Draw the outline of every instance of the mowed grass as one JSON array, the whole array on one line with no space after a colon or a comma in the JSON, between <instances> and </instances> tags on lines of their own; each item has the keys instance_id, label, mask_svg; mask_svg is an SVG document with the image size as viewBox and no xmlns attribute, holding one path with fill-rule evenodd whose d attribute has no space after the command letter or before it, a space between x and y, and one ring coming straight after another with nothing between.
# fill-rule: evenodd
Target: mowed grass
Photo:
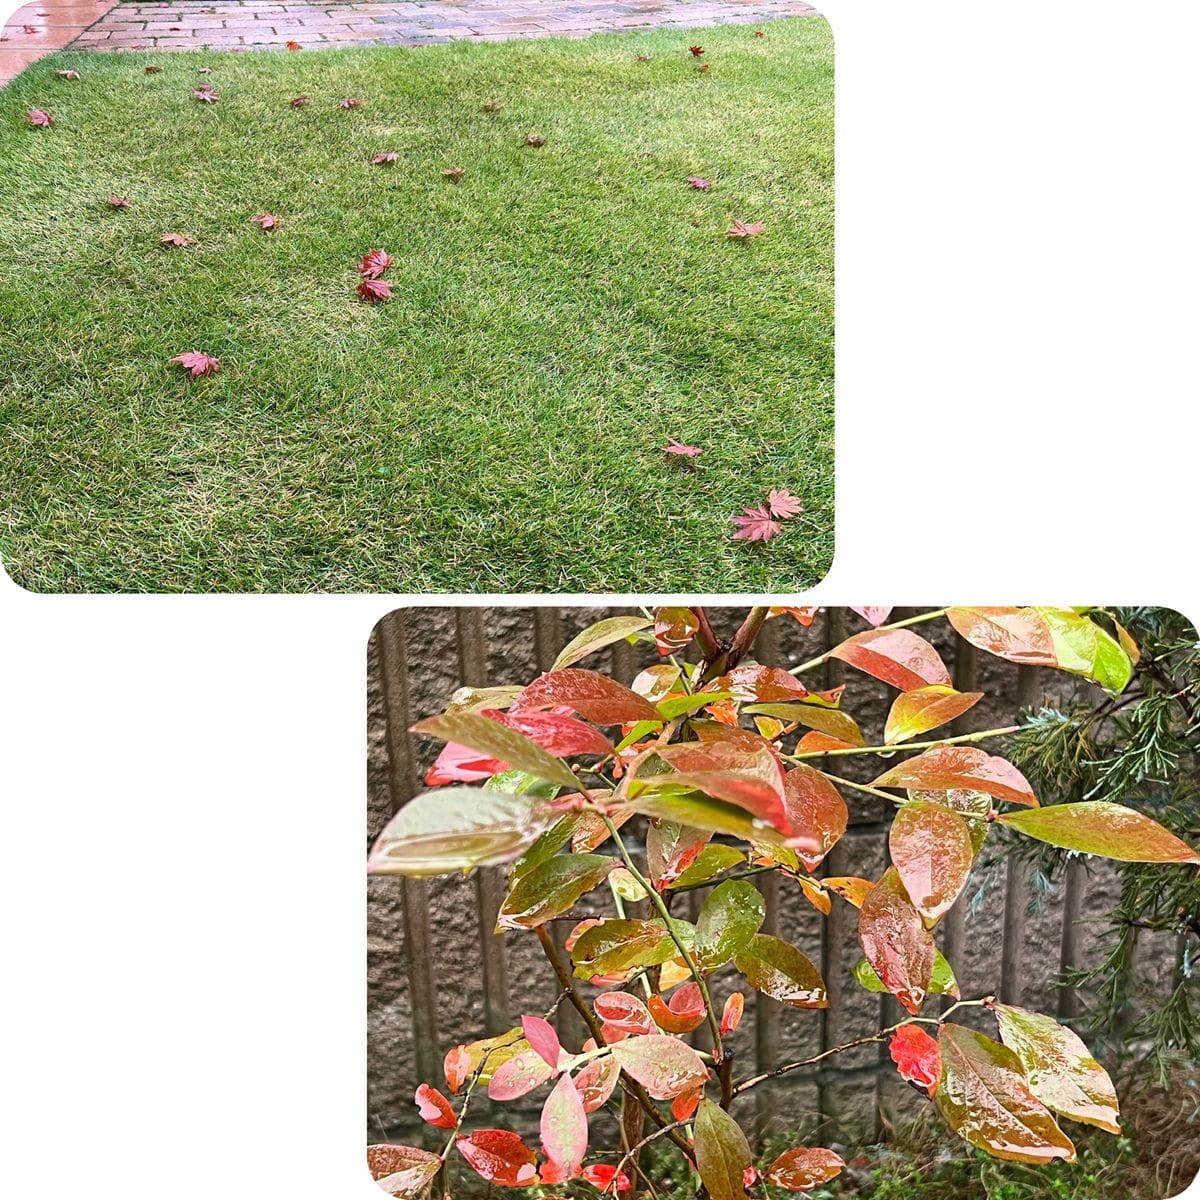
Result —
<instances>
[{"instance_id":1,"label":"mowed grass","mask_svg":"<svg viewBox=\"0 0 1200 1200\"><path fill-rule=\"evenodd\" d=\"M817 582L832 560L832 40L823 20L801 19L750 26L502 43L290 53L56 54L0 90L0 549L12 578L35 591L795 591ZM806 510L767 545L731 541L731 516L781 485L803 498ZM373 306L355 296L357 259L373 246L392 253L393 300ZM219 357L221 373L194 381L168 359L193 348ZM693 470L660 452L668 434L704 449ZM745 246L723 236L734 217L766 224L762 237ZM28 129L24 114L35 106L53 114L53 128ZM169 230L199 239L186 251L159 247ZM699 40L712 69L700 74L687 46ZM267 235L249 220L265 210L282 221ZM192 99L201 81L220 93L215 106ZM400 153L393 167L369 165L380 150ZM131 197L130 210L109 210L110 192ZM713 179L709 193L687 187L689 174ZM451 166L467 171L457 186L441 175ZM523 145L529 131L546 137L541 150Z\"/></svg>"}]
</instances>

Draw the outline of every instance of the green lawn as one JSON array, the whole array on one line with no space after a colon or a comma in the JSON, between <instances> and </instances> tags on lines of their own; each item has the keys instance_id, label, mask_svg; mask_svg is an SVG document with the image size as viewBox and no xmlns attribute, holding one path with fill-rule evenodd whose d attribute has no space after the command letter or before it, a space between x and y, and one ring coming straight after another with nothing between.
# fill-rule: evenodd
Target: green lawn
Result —
<instances>
[{"instance_id":1,"label":"green lawn","mask_svg":"<svg viewBox=\"0 0 1200 1200\"><path fill-rule=\"evenodd\" d=\"M56 54L0 89L0 548L13 579L34 590L495 591L795 591L817 582L833 556L833 310L832 39L823 20L801 19L746 27L483 44L290 53ZM766 545L731 541L731 516L779 485L804 498L806 512ZM355 296L358 257L375 246L392 252L393 299L373 306ZM193 381L168 359L193 348L219 357L221 373ZM660 452L668 435L703 448L694 470ZM765 223L765 233L745 246L723 236L734 218ZM188 250L159 247L168 230L199 239ZM712 69L701 74L686 47L700 40ZM282 218L270 235L249 222L264 210ZM51 112L52 128L28 128L27 109ZM192 99L201 81L219 92L217 105ZM400 153L390 168L368 163L380 150ZM689 174L714 180L708 193L687 187ZM132 208L109 210L108 194L129 195ZM440 173L458 165L467 172L457 186ZM523 145L529 131L546 137L540 150Z\"/></svg>"}]
</instances>

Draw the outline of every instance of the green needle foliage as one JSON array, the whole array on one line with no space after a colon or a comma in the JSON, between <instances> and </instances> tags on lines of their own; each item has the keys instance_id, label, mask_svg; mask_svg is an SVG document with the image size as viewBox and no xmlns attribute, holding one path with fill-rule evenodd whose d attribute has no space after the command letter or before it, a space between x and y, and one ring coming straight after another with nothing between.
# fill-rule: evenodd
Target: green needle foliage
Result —
<instances>
[{"instance_id":1,"label":"green needle foliage","mask_svg":"<svg viewBox=\"0 0 1200 1200\"><path fill-rule=\"evenodd\" d=\"M31 590L486 591L688 591L702 579L728 591L800 591L823 576L832 557L832 35L822 19L773 21L760 39L744 24L704 30L706 73L686 50L696 31L305 53L58 54L34 65L0 93L0 497L0 547L12 577ZM781 486L803 499L804 511L767 545L731 541L733 516ZM371 305L355 297L359 256L381 246L393 255L391 300ZM221 373L193 380L168 360L191 349L217 356ZM735 218L766 226L746 245L724 236ZM662 453L670 435L703 451L695 462ZM168 231L198 239L181 250L158 245ZM52 113L50 128L26 125L32 107ZM270 234L250 222L265 211L281 219ZM218 92L213 105L192 98L200 82ZM110 210L109 193L130 197L130 208ZM712 180L710 191L689 188L688 175Z\"/></svg>"}]
</instances>

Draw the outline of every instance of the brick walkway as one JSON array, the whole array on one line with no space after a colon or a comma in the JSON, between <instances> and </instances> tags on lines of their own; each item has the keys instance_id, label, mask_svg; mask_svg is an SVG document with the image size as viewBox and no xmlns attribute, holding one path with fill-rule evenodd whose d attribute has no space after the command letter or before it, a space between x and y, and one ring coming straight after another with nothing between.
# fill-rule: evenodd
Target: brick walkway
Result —
<instances>
[{"instance_id":1,"label":"brick walkway","mask_svg":"<svg viewBox=\"0 0 1200 1200\"><path fill-rule=\"evenodd\" d=\"M37 59L71 43L109 9L113 7L115 0L43 0L22 6L9 19L0 37L0 87Z\"/></svg>"},{"instance_id":2,"label":"brick walkway","mask_svg":"<svg viewBox=\"0 0 1200 1200\"><path fill-rule=\"evenodd\" d=\"M114 49L280 49L289 39L307 49L333 45L424 44L467 38L486 40L554 35L581 36L594 31L625 30L657 26L700 26L813 14L814 8L797 0L393 0L373 3L297 2L290 0L135 0L115 6L74 40L73 48Z\"/></svg>"}]
</instances>

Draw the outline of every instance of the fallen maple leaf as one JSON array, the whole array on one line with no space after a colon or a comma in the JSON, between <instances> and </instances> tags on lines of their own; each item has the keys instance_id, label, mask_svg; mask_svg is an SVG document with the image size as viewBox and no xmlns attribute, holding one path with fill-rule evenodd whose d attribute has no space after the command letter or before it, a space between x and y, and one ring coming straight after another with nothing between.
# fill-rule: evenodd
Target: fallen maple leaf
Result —
<instances>
[{"instance_id":1,"label":"fallen maple leaf","mask_svg":"<svg viewBox=\"0 0 1200 1200\"><path fill-rule=\"evenodd\" d=\"M196 244L196 239L187 236L177 232L169 232L160 236L159 241L163 245L180 248Z\"/></svg>"},{"instance_id":2,"label":"fallen maple leaf","mask_svg":"<svg viewBox=\"0 0 1200 1200\"><path fill-rule=\"evenodd\" d=\"M361 106L362 102L360 99L354 98L344 98L338 102L338 107L344 109L352 109Z\"/></svg>"},{"instance_id":3,"label":"fallen maple leaf","mask_svg":"<svg viewBox=\"0 0 1200 1200\"><path fill-rule=\"evenodd\" d=\"M698 65L697 70L702 73L710 70L711 64L706 62Z\"/></svg>"},{"instance_id":4,"label":"fallen maple leaf","mask_svg":"<svg viewBox=\"0 0 1200 1200\"><path fill-rule=\"evenodd\" d=\"M219 98L218 94L208 85L204 85L193 92L194 97L198 102L209 103L214 103L218 102Z\"/></svg>"},{"instance_id":5,"label":"fallen maple leaf","mask_svg":"<svg viewBox=\"0 0 1200 1200\"><path fill-rule=\"evenodd\" d=\"M373 156L371 160L372 165L384 165L396 162L399 158L398 152L392 152L380 152Z\"/></svg>"},{"instance_id":6,"label":"fallen maple leaf","mask_svg":"<svg viewBox=\"0 0 1200 1200\"><path fill-rule=\"evenodd\" d=\"M752 240L761 234L765 227L762 222L747 223L739 219L735 219L730 228L726 232L726 236L731 239Z\"/></svg>"},{"instance_id":7,"label":"fallen maple leaf","mask_svg":"<svg viewBox=\"0 0 1200 1200\"><path fill-rule=\"evenodd\" d=\"M213 69L209 67L198 68L198 73L204 75L210 75L213 73ZM155 70L161 70L161 68L155 68Z\"/></svg>"},{"instance_id":8,"label":"fallen maple leaf","mask_svg":"<svg viewBox=\"0 0 1200 1200\"><path fill-rule=\"evenodd\" d=\"M669 434L667 438L668 445L663 448L665 453L675 455L691 458L699 456L702 452L700 448L684 444L680 442Z\"/></svg>"},{"instance_id":9,"label":"fallen maple leaf","mask_svg":"<svg viewBox=\"0 0 1200 1200\"><path fill-rule=\"evenodd\" d=\"M289 102L289 106L293 108L298 108L306 106L311 103L311 97L307 95L301 95L293 98Z\"/></svg>"},{"instance_id":10,"label":"fallen maple leaf","mask_svg":"<svg viewBox=\"0 0 1200 1200\"><path fill-rule=\"evenodd\" d=\"M361 258L357 269L363 276L369 279L378 279L392 264L393 258L385 249L371 249Z\"/></svg>"},{"instance_id":11,"label":"fallen maple leaf","mask_svg":"<svg viewBox=\"0 0 1200 1200\"><path fill-rule=\"evenodd\" d=\"M131 207L131 201L129 197L115 194L109 194L107 204L114 209L124 209Z\"/></svg>"},{"instance_id":12,"label":"fallen maple leaf","mask_svg":"<svg viewBox=\"0 0 1200 1200\"><path fill-rule=\"evenodd\" d=\"M22 29L25 34L34 34L38 32L37 26L28 24L23 24Z\"/></svg>"},{"instance_id":13,"label":"fallen maple leaf","mask_svg":"<svg viewBox=\"0 0 1200 1200\"><path fill-rule=\"evenodd\" d=\"M705 52L703 47L698 45L689 46L690 53L696 57L702 56Z\"/></svg>"},{"instance_id":14,"label":"fallen maple leaf","mask_svg":"<svg viewBox=\"0 0 1200 1200\"><path fill-rule=\"evenodd\" d=\"M195 377L218 373L220 369L219 360L205 353L192 350L173 357L170 361L181 365Z\"/></svg>"},{"instance_id":15,"label":"fallen maple leaf","mask_svg":"<svg viewBox=\"0 0 1200 1200\"><path fill-rule=\"evenodd\" d=\"M81 78L80 73L76 70L58 70L55 74L59 77L68 80L78 80Z\"/></svg>"},{"instance_id":16,"label":"fallen maple leaf","mask_svg":"<svg viewBox=\"0 0 1200 1200\"><path fill-rule=\"evenodd\" d=\"M525 140L526 145L533 147L540 147L544 146L545 142L544 136L534 133L528 133Z\"/></svg>"},{"instance_id":17,"label":"fallen maple leaf","mask_svg":"<svg viewBox=\"0 0 1200 1200\"><path fill-rule=\"evenodd\" d=\"M442 175L447 178L456 183L460 181L465 174L465 169L461 167L454 167L442 171Z\"/></svg>"},{"instance_id":18,"label":"fallen maple leaf","mask_svg":"<svg viewBox=\"0 0 1200 1200\"><path fill-rule=\"evenodd\" d=\"M50 127L53 123L53 117L47 112L36 108L28 111L27 116L28 124L32 127Z\"/></svg>"},{"instance_id":19,"label":"fallen maple leaf","mask_svg":"<svg viewBox=\"0 0 1200 1200\"><path fill-rule=\"evenodd\" d=\"M299 51L301 48L301 44L293 40L290 40L285 43L287 51Z\"/></svg>"},{"instance_id":20,"label":"fallen maple leaf","mask_svg":"<svg viewBox=\"0 0 1200 1200\"><path fill-rule=\"evenodd\" d=\"M765 32L761 30L753 30L753 36L757 38L761 38L765 37Z\"/></svg>"},{"instance_id":21,"label":"fallen maple leaf","mask_svg":"<svg viewBox=\"0 0 1200 1200\"><path fill-rule=\"evenodd\" d=\"M498 100L494 99L484 100L480 107L480 111L491 113L498 112L502 107L502 103Z\"/></svg>"},{"instance_id":22,"label":"fallen maple leaf","mask_svg":"<svg viewBox=\"0 0 1200 1200\"><path fill-rule=\"evenodd\" d=\"M144 69L144 73L149 74L153 74L160 73L162 69L161 66L155 65L147 65Z\"/></svg>"},{"instance_id":23,"label":"fallen maple leaf","mask_svg":"<svg viewBox=\"0 0 1200 1200\"><path fill-rule=\"evenodd\" d=\"M651 61L651 55L644 53L639 53L636 57L637 62L647 62Z\"/></svg>"},{"instance_id":24,"label":"fallen maple leaf","mask_svg":"<svg viewBox=\"0 0 1200 1200\"><path fill-rule=\"evenodd\" d=\"M786 488L780 489L771 489L768 495L767 506L773 516L781 518L790 518L803 510L803 503L799 498L792 496Z\"/></svg>"},{"instance_id":25,"label":"fallen maple leaf","mask_svg":"<svg viewBox=\"0 0 1200 1200\"><path fill-rule=\"evenodd\" d=\"M706 191L710 189L712 185L711 181L703 177L689 176L685 181L693 188L699 190Z\"/></svg>"},{"instance_id":26,"label":"fallen maple leaf","mask_svg":"<svg viewBox=\"0 0 1200 1200\"><path fill-rule=\"evenodd\" d=\"M763 505L753 508L743 506L743 514L731 518L738 529L732 536L734 540L761 541L768 541L782 532L782 527L771 515Z\"/></svg>"},{"instance_id":27,"label":"fallen maple leaf","mask_svg":"<svg viewBox=\"0 0 1200 1200\"><path fill-rule=\"evenodd\" d=\"M251 218L251 222L259 225L265 233L275 230L280 224L279 218L272 214L263 212Z\"/></svg>"},{"instance_id":28,"label":"fallen maple leaf","mask_svg":"<svg viewBox=\"0 0 1200 1200\"><path fill-rule=\"evenodd\" d=\"M392 285L385 280L375 277L367 277L362 280L356 290L360 297L367 301L376 302L390 299Z\"/></svg>"}]
</instances>

